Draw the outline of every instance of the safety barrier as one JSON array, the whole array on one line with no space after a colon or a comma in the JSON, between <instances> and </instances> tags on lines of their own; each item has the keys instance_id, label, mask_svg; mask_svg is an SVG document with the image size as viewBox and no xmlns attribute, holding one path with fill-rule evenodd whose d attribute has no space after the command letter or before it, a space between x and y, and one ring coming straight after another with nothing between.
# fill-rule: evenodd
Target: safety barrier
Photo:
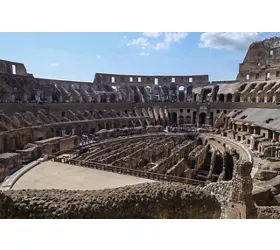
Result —
<instances>
[{"instance_id":1,"label":"safety barrier","mask_svg":"<svg viewBox=\"0 0 280 250\"><path fill-rule=\"evenodd\" d=\"M95 162L84 161L71 159L65 159L64 162L65 163L73 165L85 167L100 170L112 172L120 174L125 174L142 178L150 179L160 181L178 182L187 184L203 186L206 184L202 181L186 178L176 176L166 175L150 172L134 169L127 168L116 166L103 164Z\"/></svg>"}]
</instances>

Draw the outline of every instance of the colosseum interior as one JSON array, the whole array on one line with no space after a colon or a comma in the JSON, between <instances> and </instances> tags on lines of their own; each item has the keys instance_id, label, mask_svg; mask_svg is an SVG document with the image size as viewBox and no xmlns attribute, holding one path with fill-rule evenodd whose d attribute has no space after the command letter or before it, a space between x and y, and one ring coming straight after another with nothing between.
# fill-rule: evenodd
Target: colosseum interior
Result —
<instances>
[{"instance_id":1,"label":"colosseum interior","mask_svg":"<svg viewBox=\"0 0 280 250\"><path fill-rule=\"evenodd\" d=\"M280 38L274 37L250 45L235 80L229 81L209 81L208 75L166 76L123 75L96 73L93 82L82 82L35 78L22 63L0 60L0 181L1 185L0 200L0 218L223 218L280 218Z\"/></svg>"}]
</instances>

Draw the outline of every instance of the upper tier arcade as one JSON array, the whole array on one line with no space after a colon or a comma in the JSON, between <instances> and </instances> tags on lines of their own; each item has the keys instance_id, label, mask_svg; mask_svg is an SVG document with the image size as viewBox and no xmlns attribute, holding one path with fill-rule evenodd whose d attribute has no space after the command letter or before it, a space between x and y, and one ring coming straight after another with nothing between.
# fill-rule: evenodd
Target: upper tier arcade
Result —
<instances>
[{"instance_id":1,"label":"upper tier arcade","mask_svg":"<svg viewBox=\"0 0 280 250\"><path fill-rule=\"evenodd\" d=\"M247 80L245 81L268 80L280 79L280 37L274 37L272 38L266 39L263 41L255 42L251 44L248 50L244 60L239 67L239 73L236 80L242 81Z\"/></svg>"}]
</instances>

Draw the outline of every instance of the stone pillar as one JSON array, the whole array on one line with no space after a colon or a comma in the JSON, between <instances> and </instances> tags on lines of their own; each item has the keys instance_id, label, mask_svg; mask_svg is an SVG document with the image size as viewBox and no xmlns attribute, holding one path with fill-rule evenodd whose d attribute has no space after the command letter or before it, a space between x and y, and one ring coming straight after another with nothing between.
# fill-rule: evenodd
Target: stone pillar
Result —
<instances>
[{"instance_id":1,"label":"stone pillar","mask_svg":"<svg viewBox=\"0 0 280 250\"><path fill-rule=\"evenodd\" d=\"M253 150L254 150L255 141L255 137L251 135L250 149Z\"/></svg>"},{"instance_id":2,"label":"stone pillar","mask_svg":"<svg viewBox=\"0 0 280 250\"><path fill-rule=\"evenodd\" d=\"M63 102L63 97L61 95L59 98L59 102Z\"/></svg>"},{"instance_id":3,"label":"stone pillar","mask_svg":"<svg viewBox=\"0 0 280 250\"><path fill-rule=\"evenodd\" d=\"M252 163L239 160L237 162L235 158L236 165L233 172L232 184L232 191L230 196L228 202L226 210L226 217L229 219L253 219L257 218L257 211L253 197L252 192L253 188L253 184L251 176Z\"/></svg>"},{"instance_id":4,"label":"stone pillar","mask_svg":"<svg viewBox=\"0 0 280 250\"><path fill-rule=\"evenodd\" d=\"M75 135L75 129L72 129L72 133L70 134Z\"/></svg>"},{"instance_id":5,"label":"stone pillar","mask_svg":"<svg viewBox=\"0 0 280 250\"><path fill-rule=\"evenodd\" d=\"M64 137L66 135L66 131L64 130L62 130L61 133L62 133L62 137Z\"/></svg>"},{"instance_id":6,"label":"stone pillar","mask_svg":"<svg viewBox=\"0 0 280 250\"><path fill-rule=\"evenodd\" d=\"M100 103L101 101L101 96L99 95L97 95L97 102Z\"/></svg>"},{"instance_id":7,"label":"stone pillar","mask_svg":"<svg viewBox=\"0 0 280 250\"><path fill-rule=\"evenodd\" d=\"M179 90L177 88L176 93L176 97L178 103L179 101Z\"/></svg>"}]
</instances>

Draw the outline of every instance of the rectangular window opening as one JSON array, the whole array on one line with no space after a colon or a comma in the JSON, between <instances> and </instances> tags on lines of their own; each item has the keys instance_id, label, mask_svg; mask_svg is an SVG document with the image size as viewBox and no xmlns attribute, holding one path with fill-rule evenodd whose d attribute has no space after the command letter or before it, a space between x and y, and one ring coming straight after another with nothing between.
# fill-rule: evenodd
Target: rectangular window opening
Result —
<instances>
[{"instance_id":1,"label":"rectangular window opening","mask_svg":"<svg viewBox=\"0 0 280 250\"><path fill-rule=\"evenodd\" d=\"M141 82L141 77L138 77L138 82Z\"/></svg>"},{"instance_id":2,"label":"rectangular window opening","mask_svg":"<svg viewBox=\"0 0 280 250\"><path fill-rule=\"evenodd\" d=\"M16 74L16 66L14 65L12 65L12 74Z\"/></svg>"},{"instance_id":3,"label":"rectangular window opening","mask_svg":"<svg viewBox=\"0 0 280 250\"><path fill-rule=\"evenodd\" d=\"M133 82L133 78L131 76L129 79L130 82Z\"/></svg>"},{"instance_id":4,"label":"rectangular window opening","mask_svg":"<svg viewBox=\"0 0 280 250\"><path fill-rule=\"evenodd\" d=\"M193 82L193 78L191 77L189 77L189 82L192 83Z\"/></svg>"},{"instance_id":5,"label":"rectangular window opening","mask_svg":"<svg viewBox=\"0 0 280 250\"><path fill-rule=\"evenodd\" d=\"M154 80L154 84L157 85L158 85L158 78L155 78Z\"/></svg>"},{"instance_id":6,"label":"rectangular window opening","mask_svg":"<svg viewBox=\"0 0 280 250\"><path fill-rule=\"evenodd\" d=\"M250 79L250 75L248 74L246 74L246 80L249 80Z\"/></svg>"},{"instance_id":7,"label":"rectangular window opening","mask_svg":"<svg viewBox=\"0 0 280 250\"><path fill-rule=\"evenodd\" d=\"M111 79L112 83L115 83L115 77L112 77Z\"/></svg>"},{"instance_id":8,"label":"rectangular window opening","mask_svg":"<svg viewBox=\"0 0 280 250\"><path fill-rule=\"evenodd\" d=\"M172 83L175 83L175 78L173 76L172 81Z\"/></svg>"}]
</instances>

